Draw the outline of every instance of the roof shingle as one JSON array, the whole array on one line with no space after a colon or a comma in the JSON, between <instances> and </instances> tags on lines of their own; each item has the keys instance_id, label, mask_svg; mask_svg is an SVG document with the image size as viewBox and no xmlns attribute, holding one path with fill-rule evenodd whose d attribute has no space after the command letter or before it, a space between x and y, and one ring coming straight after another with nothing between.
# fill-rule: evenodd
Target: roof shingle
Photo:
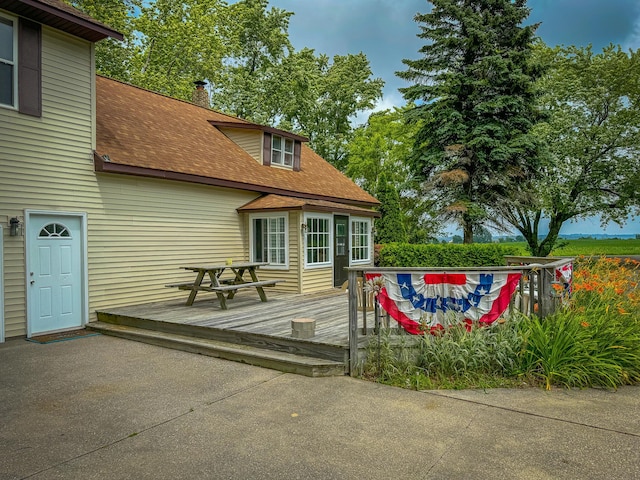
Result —
<instances>
[{"instance_id":1,"label":"roof shingle","mask_svg":"<svg viewBox=\"0 0 640 480\"><path fill-rule=\"evenodd\" d=\"M306 146L302 145L301 168L299 172L261 165L244 150L211 124L217 122L251 124L243 120L113 80L98 76L96 80L97 100L97 142L96 153L102 158L109 158L96 170L172 178L244 189L251 191L280 194L294 197L313 198L370 207L379 202Z\"/></svg>"}]
</instances>

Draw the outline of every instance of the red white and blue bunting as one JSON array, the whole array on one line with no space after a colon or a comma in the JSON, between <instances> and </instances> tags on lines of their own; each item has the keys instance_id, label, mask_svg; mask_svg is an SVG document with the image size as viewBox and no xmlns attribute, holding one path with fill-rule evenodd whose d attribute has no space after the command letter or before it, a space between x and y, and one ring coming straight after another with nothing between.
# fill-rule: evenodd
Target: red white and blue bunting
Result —
<instances>
[{"instance_id":1,"label":"red white and blue bunting","mask_svg":"<svg viewBox=\"0 0 640 480\"><path fill-rule=\"evenodd\" d=\"M507 307L521 277L521 273L491 273L469 272L470 273L384 274L366 274L367 281L383 285L378 295L378 300L383 309L408 332L412 334L421 334L425 332L441 330L454 324L475 322L490 324L500 317Z\"/></svg>"}]
</instances>

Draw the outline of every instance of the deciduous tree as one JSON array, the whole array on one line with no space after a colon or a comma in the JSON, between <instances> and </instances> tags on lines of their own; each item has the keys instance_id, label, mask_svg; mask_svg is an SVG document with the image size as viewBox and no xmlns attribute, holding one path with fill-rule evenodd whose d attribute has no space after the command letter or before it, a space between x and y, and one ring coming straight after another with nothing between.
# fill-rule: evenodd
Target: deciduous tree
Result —
<instances>
[{"instance_id":1,"label":"deciduous tree","mask_svg":"<svg viewBox=\"0 0 640 480\"><path fill-rule=\"evenodd\" d=\"M533 255L544 256L549 254L557 241L561 226L569 220L599 215L605 222L612 221L622 223L630 214L637 213L640 196L640 50L625 52L613 45L606 47L600 54L593 53L592 48L562 47L551 48L541 45L537 53L550 67L547 74L539 80L539 88L543 94L540 98L540 108L548 113L548 120L539 124L534 131L546 144L547 155L541 179L527 187L521 196L497 210L524 236ZM549 232L541 240L539 236L542 220L549 220Z\"/></svg>"},{"instance_id":2,"label":"deciduous tree","mask_svg":"<svg viewBox=\"0 0 640 480\"><path fill-rule=\"evenodd\" d=\"M372 113L369 117L367 123L356 129L347 149L348 153L346 173L367 191L375 195L379 180L384 173L388 182L392 184L399 195L399 206L402 219L407 235L407 240L411 243L424 243L436 237L439 232L439 225L433 221L429 196L423 194L421 182L417 180L407 165L414 136L418 128L417 124L407 124L404 120L404 113L413 106Z\"/></svg>"}]
</instances>

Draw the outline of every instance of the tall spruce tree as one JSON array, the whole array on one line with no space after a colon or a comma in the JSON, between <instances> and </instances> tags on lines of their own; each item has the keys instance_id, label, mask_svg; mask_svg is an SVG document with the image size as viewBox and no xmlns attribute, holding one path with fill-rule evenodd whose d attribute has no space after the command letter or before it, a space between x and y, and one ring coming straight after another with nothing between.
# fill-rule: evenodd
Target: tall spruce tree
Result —
<instances>
[{"instance_id":1,"label":"tall spruce tree","mask_svg":"<svg viewBox=\"0 0 640 480\"><path fill-rule=\"evenodd\" d=\"M490 222L486 207L508 197L536 173L538 158L538 144L530 130L537 120L534 83L541 70L532 63L531 55L536 26L521 26L529 13L525 0L430 0L433 5L431 12L416 15L414 20L420 24L419 37L427 42L419 51L423 57L418 60L402 60L409 69L396 74L413 85L400 89L406 100L416 103L416 107L407 113L408 122L421 120L421 127L416 135L411 163L417 175L422 177L444 220L458 222L463 228L465 243L472 243L474 227Z\"/></svg>"}]
</instances>

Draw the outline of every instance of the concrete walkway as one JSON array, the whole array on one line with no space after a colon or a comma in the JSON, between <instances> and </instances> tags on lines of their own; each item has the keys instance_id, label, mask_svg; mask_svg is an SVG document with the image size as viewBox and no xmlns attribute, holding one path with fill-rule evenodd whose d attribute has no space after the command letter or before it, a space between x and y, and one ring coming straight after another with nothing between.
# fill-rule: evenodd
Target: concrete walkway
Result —
<instances>
[{"instance_id":1,"label":"concrete walkway","mask_svg":"<svg viewBox=\"0 0 640 480\"><path fill-rule=\"evenodd\" d=\"M640 388L630 387L615 391L515 390L414 392L344 377L313 379L103 336L98 336L44 345L14 339L0 346L0 479L440 479L640 479Z\"/></svg>"}]
</instances>

